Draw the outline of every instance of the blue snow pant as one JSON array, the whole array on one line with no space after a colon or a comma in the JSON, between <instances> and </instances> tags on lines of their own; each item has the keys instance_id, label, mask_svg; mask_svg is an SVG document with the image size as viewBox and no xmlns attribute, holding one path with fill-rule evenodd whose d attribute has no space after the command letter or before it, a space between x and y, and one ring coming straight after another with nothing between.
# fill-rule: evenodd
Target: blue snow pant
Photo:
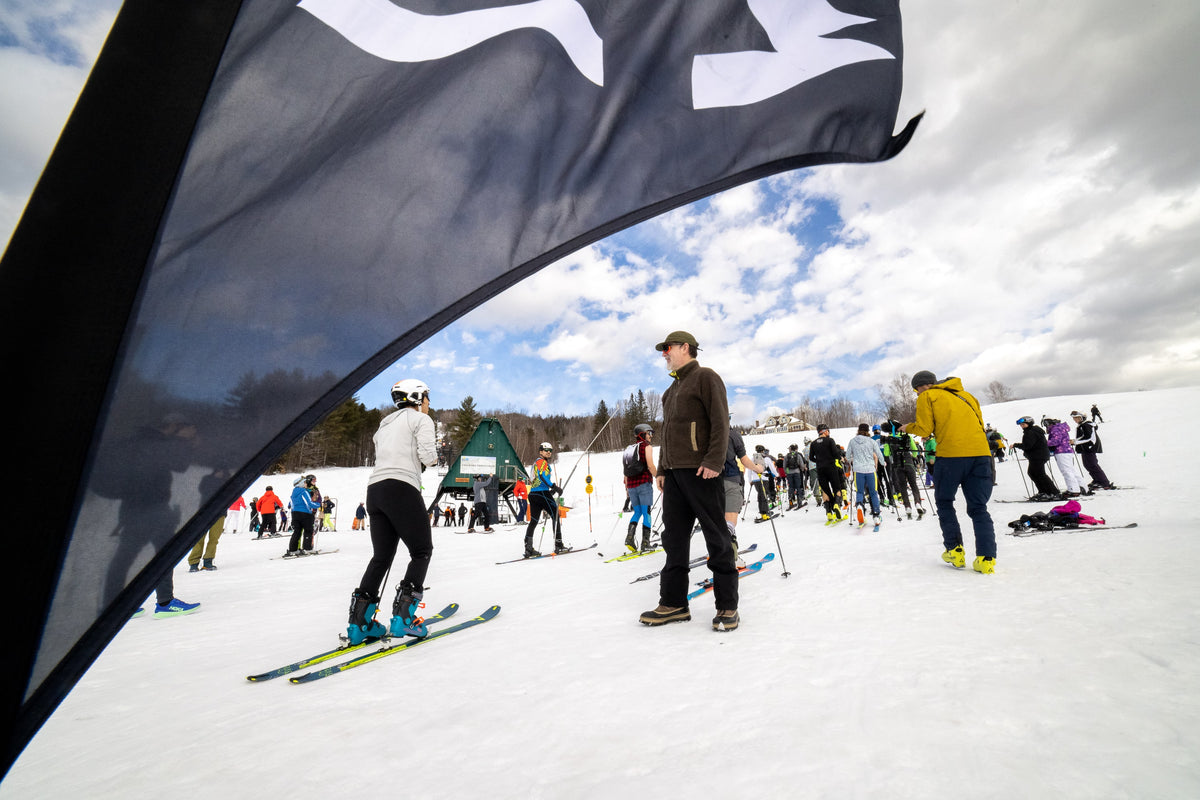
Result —
<instances>
[{"instance_id":1,"label":"blue snow pant","mask_svg":"<svg viewBox=\"0 0 1200 800\"><path fill-rule=\"evenodd\" d=\"M880 498L876 487L877 473L863 473L855 472L856 503L862 506L864 502L864 493L868 494L870 499L873 516L880 516Z\"/></svg>"},{"instance_id":2,"label":"blue snow pant","mask_svg":"<svg viewBox=\"0 0 1200 800\"><path fill-rule=\"evenodd\" d=\"M973 523L976 556L995 559L997 550L993 521L987 509L987 503L991 496L993 481L991 456L959 457L939 456L935 463L935 482L934 497L946 551L962 545L963 541L961 528L954 507L954 501L959 487L962 487L967 513Z\"/></svg>"}]
</instances>

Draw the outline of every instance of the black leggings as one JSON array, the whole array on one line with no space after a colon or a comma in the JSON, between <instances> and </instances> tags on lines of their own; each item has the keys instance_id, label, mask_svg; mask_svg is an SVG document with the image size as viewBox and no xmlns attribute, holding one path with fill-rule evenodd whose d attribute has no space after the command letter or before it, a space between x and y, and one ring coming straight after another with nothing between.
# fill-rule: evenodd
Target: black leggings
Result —
<instances>
[{"instance_id":1,"label":"black leggings","mask_svg":"<svg viewBox=\"0 0 1200 800\"><path fill-rule=\"evenodd\" d=\"M525 539L531 539L541 513L547 513L556 542L561 542L562 537L559 516L559 509L550 492L536 491L529 494L529 514L530 520L526 530Z\"/></svg>"},{"instance_id":2,"label":"black leggings","mask_svg":"<svg viewBox=\"0 0 1200 800\"><path fill-rule=\"evenodd\" d=\"M367 485L366 507L370 518L370 530L373 553L359 585L360 589L374 593L378 596L395 556L400 541L405 542L410 558L404 577L420 591L423 587L433 549L430 521L420 492L410 484L396 479L390 479Z\"/></svg>"}]
</instances>

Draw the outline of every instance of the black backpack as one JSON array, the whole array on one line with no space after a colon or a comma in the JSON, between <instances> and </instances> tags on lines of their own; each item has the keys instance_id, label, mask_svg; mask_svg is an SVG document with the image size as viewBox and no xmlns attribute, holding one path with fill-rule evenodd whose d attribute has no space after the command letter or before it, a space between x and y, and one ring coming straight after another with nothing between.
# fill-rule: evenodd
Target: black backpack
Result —
<instances>
[{"instance_id":1,"label":"black backpack","mask_svg":"<svg viewBox=\"0 0 1200 800\"><path fill-rule=\"evenodd\" d=\"M623 463L623 470L625 477L632 478L638 477L648 470L646 466L639 456L639 447L640 443L634 443L626 448L623 453L622 459Z\"/></svg>"}]
</instances>

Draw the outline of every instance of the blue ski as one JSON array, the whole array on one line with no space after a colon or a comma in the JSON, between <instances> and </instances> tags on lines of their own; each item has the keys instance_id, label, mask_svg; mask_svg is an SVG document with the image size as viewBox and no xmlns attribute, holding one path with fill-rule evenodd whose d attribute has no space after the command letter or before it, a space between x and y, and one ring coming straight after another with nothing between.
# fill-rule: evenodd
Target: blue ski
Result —
<instances>
[{"instance_id":1,"label":"blue ski","mask_svg":"<svg viewBox=\"0 0 1200 800\"><path fill-rule=\"evenodd\" d=\"M500 611L500 606L494 605L478 616L449 627L439 629L423 638L405 638L396 643L397 640L390 640L379 649L367 654L289 679L291 683L298 684L310 682L343 672L403 651L434 641L449 635L486 622L494 618Z\"/></svg>"},{"instance_id":2,"label":"blue ski","mask_svg":"<svg viewBox=\"0 0 1200 800\"><path fill-rule=\"evenodd\" d=\"M743 569L739 570L738 578L740 579L759 572L765 564L773 560L776 554L772 553L767 553L763 558L749 565ZM688 600L694 599L713 590L713 586L711 578L701 582L700 588L688 594Z\"/></svg>"},{"instance_id":3,"label":"blue ski","mask_svg":"<svg viewBox=\"0 0 1200 800\"><path fill-rule=\"evenodd\" d=\"M262 682L293 673L314 665L378 644L381 640L372 639L357 645L345 644L339 647L263 673L247 676L247 680L254 682ZM424 619L427 624L432 624L446 619L454 615L460 607L457 603L452 603L435 615Z\"/></svg>"}]
</instances>

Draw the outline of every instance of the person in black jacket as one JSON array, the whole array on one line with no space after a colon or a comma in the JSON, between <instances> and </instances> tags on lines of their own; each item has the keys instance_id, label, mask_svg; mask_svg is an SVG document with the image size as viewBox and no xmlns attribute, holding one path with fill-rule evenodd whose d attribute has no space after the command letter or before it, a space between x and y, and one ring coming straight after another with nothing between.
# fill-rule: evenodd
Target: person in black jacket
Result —
<instances>
[{"instance_id":1,"label":"person in black jacket","mask_svg":"<svg viewBox=\"0 0 1200 800\"><path fill-rule=\"evenodd\" d=\"M827 425L821 422L817 427L819 437L810 444L809 455L816 467L818 480L827 517L827 525L835 524L844 518L841 512L841 501L845 486L842 468L844 452L831 437Z\"/></svg>"},{"instance_id":2,"label":"person in black jacket","mask_svg":"<svg viewBox=\"0 0 1200 800\"><path fill-rule=\"evenodd\" d=\"M1076 424L1074 442L1076 450L1080 455L1084 467L1092 479L1088 489L1115 489L1098 462L1097 454L1102 452L1102 446L1095 425L1085 419L1084 415L1077 411L1072 411L1071 415Z\"/></svg>"},{"instance_id":3,"label":"person in black jacket","mask_svg":"<svg viewBox=\"0 0 1200 800\"><path fill-rule=\"evenodd\" d=\"M1023 430L1022 442L1013 444L1012 447L1022 450L1028 462L1027 473L1038 491L1031 499L1038 500L1058 500L1062 496L1052 479L1046 474L1045 467L1050 458L1050 453L1045 433L1041 427L1036 425L1032 417L1025 416L1018 419L1017 423Z\"/></svg>"}]
</instances>

